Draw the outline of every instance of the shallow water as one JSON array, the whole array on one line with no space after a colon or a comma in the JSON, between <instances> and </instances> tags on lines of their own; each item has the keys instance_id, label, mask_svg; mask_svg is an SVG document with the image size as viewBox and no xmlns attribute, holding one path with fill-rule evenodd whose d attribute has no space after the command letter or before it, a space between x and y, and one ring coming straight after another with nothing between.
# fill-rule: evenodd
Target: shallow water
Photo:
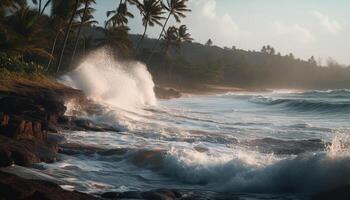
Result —
<instances>
[{"instance_id":1,"label":"shallow water","mask_svg":"<svg viewBox=\"0 0 350 200\"><path fill-rule=\"evenodd\" d=\"M139 107L127 110L110 105L103 116L83 116L91 119L123 128L124 132L65 132L68 141L115 150L107 154L87 154L83 152L74 156L62 155L61 161L53 164L41 164L36 167L41 171L67 183L64 187L85 192L126 191L135 190L142 191L160 188L171 188L196 193L204 198L271 199L307 199L311 194L350 184L350 154L348 150L348 138L350 127L350 90L330 90L328 91L280 91L260 93L230 93L222 95L184 97L184 98L158 101L157 105Z\"/></svg>"}]
</instances>

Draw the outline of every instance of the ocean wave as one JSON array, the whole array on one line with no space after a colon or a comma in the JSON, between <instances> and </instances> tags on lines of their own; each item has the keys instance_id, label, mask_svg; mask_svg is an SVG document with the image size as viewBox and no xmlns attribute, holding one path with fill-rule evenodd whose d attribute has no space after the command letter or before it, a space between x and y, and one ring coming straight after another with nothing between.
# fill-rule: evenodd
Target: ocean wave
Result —
<instances>
[{"instance_id":1,"label":"ocean wave","mask_svg":"<svg viewBox=\"0 0 350 200\"><path fill-rule=\"evenodd\" d=\"M286 157L282 159L270 154L262 154L250 152L239 152L232 156L227 154L222 155L187 149L172 149L168 151L162 150L146 150L134 152L129 159L138 166L147 167L163 175L184 183L199 185L214 191L222 192L237 193L253 192L254 193L315 193L329 190L350 184L350 155L338 153L336 156L329 152L323 152Z\"/></svg>"},{"instance_id":2,"label":"ocean wave","mask_svg":"<svg viewBox=\"0 0 350 200\"><path fill-rule=\"evenodd\" d=\"M319 97L336 98L350 98L350 90L348 89L339 89L335 90L316 90L308 91L301 93L299 93L299 95L315 97Z\"/></svg>"},{"instance_id":3,"label":"ocean wave","mask_svg":"<svg viewBox=\"0 0 350 200\"><path fill-rule=\"evenodd\" d=\"M260 152L267 153L271 153L279 155L283 154L284 155L297 155L302 154L308 152L318 152L324 150L324 149L328 143L325 142L319 139L299 140L282 140L271 138L264 138L262 139L257 139L241 142L241 143L246 145L248 148L256 150Z\"/></svg>"},{"instance_id":4,"label":"ocean wave","mask_svg":"<svg viewBox=\"0 0 350 200\"><path fill-rule=\"evenodd\" d=\"M350 101L335 101L335 102L320 100L295 99L276 99L259 96L250 100L252 102L257 104L261 104L273 106L278 106L287 108L292 109L298 111L306 111L327 112L346 112L350 111Z\"/></svg>"}]
</instances>

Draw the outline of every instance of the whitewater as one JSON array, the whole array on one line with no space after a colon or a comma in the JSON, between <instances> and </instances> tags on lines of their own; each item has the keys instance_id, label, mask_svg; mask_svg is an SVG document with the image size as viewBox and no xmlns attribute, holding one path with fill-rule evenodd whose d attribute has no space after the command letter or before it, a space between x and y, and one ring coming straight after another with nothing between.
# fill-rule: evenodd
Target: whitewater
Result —
<instances>
[{"instance_id":1,"label":"whitewater","mask_svg":"<svg viewBox=\"0 0 350 200\"><path fill-rule=\"evenodd\" d=\"M303 91L240 92L214 95L189 96L177 99L165 100L157 100L153 91L154 84L151 76L144 64L137 62L119 62L105 50L100 50L88 56L75 71L60 80L66 84L84 91L88 97L104 106L104 112L96 115L87 114L80 117L106 123L119 128L120 132L63 131L68 142L81 144L109 150L105 153L91 153L81 152L77 154L65 155L58 162L51 164L42 163L37 165L38 170L65 182L64 187L69 189L93 193L112 191L144 191L161 188L176 189L195 194L208 199L230 198L253 199L308 199L310 195L350 184L350 122L350 90ZM68 112L80 108L76 103L67 102Z\"/></svg>"}]
</instances>

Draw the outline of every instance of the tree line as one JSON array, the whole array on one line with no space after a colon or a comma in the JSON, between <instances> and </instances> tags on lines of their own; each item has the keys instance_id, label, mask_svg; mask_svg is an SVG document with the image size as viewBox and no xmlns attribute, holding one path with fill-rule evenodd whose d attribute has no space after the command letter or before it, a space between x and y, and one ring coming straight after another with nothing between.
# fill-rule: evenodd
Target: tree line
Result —
<instances>
[{"instance_id":1,"label":"tree line","mask_svg":"<svg viewBox=\"0 0 350 200\"><path fill-rule=\"evenodd\" d=\"M32 6L25 0L0 0L0 51L8 56L14 57L25 62L34 62L42 66L47 72L58 73L68 70L76 60L76 58L88 51L103 45L107 45L121 53L129 53L135 57L142 51L142 43L150 27L157 26L162 27L158 40L153 49L157 49L159 45L165 48L164 53L172 45L177 45L182 42L188 42L192 41L185 25L177 27L173 26L169 26L169 19L174 18L177 23L180 23L182 18L186 18L186 13L191 11L186 5L189 0L116 0L114 10L107 11L105 24L103 28L104 37L97 40L85 36L84 32L86 28L95 26L97 22L94 18L96 0L31 0ZM129 11L129 6L135 6L140 13L144 31L137 44L133 45L129 38L128 32L130 29L128 26L129 19L134 18L134 14Z\"/></svg>"}]
</instances>

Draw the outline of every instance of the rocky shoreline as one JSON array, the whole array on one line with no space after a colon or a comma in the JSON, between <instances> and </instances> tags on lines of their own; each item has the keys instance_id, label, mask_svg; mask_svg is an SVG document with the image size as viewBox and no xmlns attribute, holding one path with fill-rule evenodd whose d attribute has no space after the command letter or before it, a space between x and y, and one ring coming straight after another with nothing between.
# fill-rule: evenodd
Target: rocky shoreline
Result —
<instances>
[{"instance_id":1,"label":"rocky shoreline","mask_svg":"<svg viewBox=\"0 0 350 200\"><path fill-rule=\"evenodd\" d=\"M41 84L29 81L7 81L0 80L0 200L12 200L47 199L51 200L72 199L90 200L91 199L140 199L159 200L186 199L212 199L210 198L205 198L192 192L166 189L159 189L150 191L106 192L102 194L84 194L80 192L64 190L60 185L51 180L41 179L29 172L26 176L21 176L21 172L15 166L30 167L37 163L41 162L52 163L59 159L60 154L72 155L80 152L106 154L116 154L122 152L124 149L99 149L94 147L65 143L64 137L59 133L64 130L114 131L118 132L119 130L111 126L104 124L97 124L88 120L65 115L67 108L64 103L70 101L75 101L84 106L83 110L86 112L96 112L100 108L86 98L82 91L70 88L66 86L56 83L49 85ZM339 189L316 195L311 199L338 199L349 198L348 188L339 188ZM161 98L174 98L182 96L179 92L175 90L156 87L157 96ZM231 199L226 196L219 199Z\"/></svg>"},{"instance_id":2,"label":"rocky shoreline","mask_svg":"<svg viewBox=\"0 0 350 200\"><path fill-rule=\"evenodd\" d=\"M63 143L64 138L59 131L70 130L109 131L120 131L114 127L104 124L97 124L92 121L71 116L65 116L66 109L65 102L75 101L84 106L83 110L88 113L95 112L99 109L95 104L87 99L82 91L71 88L57 83L49 84L42 84L25 80L16 81L8 80L0 80L0 200L48 199L52 200L71 199L79 199L83 200L98 199L179 199L180 193L170 190L159 190L144 192L137 192L137 191L121 193L115 192L107 192L103 194L85 194L75 191L69 191L62 189L60 185L49 180L43 180L35 175L29 170L23 178L20 171L16 166L29 167L36 163L42 162L51 163L59 159L59 154L68 154L80 153L81 151L107 153L114 153L107 150L96 149L79 145ZM165 98L170 98L179 97L179 93L174 92L173 90L161 89L163 93L160 95ZM9 167L14 169L8 171Z\"/></svg>"}]
</instances>

